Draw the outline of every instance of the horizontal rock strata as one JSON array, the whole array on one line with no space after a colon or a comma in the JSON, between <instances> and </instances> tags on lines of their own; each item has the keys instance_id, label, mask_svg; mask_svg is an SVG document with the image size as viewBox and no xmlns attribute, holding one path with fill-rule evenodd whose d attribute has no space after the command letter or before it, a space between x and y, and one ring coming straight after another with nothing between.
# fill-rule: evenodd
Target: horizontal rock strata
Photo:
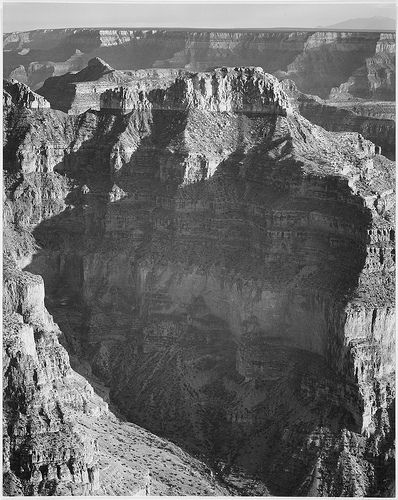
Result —
<instances>
[{"instance_id":1,"label":"horizontal rock strata","mask_svg":"<svg viewBox=\"0 0 398 500\"><path fill-rule=\"evenodd\" d=\"M394 93L394 73L395 34L373 32L303 31L211 31L122 29L62 29L56 30L38 30L4 35L4 72L6 77L21 78L22 83L27 83L34 89L38 89L46 78L82 70L93 56L105 59L111 66L119 70L131 70L149 68L174 68L195 71L207 71L219 67L261 66L267 72L278 76L282 74L295 81L301 91L326 98L333 89L342 88L336 92L351 92L355 96L392 100Z\"/></svg>"},{"instance_id":2,"label":"horizontal rock strata","mask_svg":"<svg viewBox=\"0 0 398 500\"><path fill-rule=\"evenodd\" d=\"M102 93L101 108L72 116L56 110L19 115L10 109L6 128L7 210L9 221L18 220L12 236L17 240L32 232L40 248L26 269L42 275L48 291L49 308L64 331L70 350L77 358L87 356L94 373L109 384L111 399L131 420L205 455L226 484L232 484L239 470L255 477L272 494L373 495L390 493L393 463L394 333L394 164L358 133L331 133L303 118L276 79L258 69L220 68L211 73L180 75L145 92L125 82ZM309 50L326 41L313 38Z\"/></svg>"}]
</instances>

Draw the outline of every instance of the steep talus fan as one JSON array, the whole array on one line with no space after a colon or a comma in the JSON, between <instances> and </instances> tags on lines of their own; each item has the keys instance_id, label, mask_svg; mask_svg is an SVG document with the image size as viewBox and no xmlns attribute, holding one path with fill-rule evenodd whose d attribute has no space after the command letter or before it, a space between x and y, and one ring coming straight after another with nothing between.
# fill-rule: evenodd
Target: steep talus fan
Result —
<instances>
[{"instance_id":1,"label":"steep talus fan","mask_svg":"<svg viewBox=\"0 0 398 500\"><path fill-rule=\"evenodd\" d=\"M375 145L355 132L329 132L305 119L277 79L257 67L224 67L207 72L164 70L147 80L132 71L123 82L108 67L96 82L73 83L74 93L64 110L8 111L5 119L6 219L10 256L27 266L29 272L43 275L49 309L62 330L68 352L109 386L111 400L129 420L178 443L186 450L202 454L231 494L322 495L326 496L391 495L394 465L394 164L376 151ZM61 110L66 98L53 93L51 105ZM82 110L87 96L95 101L96 108Z\"/></svg>"}]
</instances>

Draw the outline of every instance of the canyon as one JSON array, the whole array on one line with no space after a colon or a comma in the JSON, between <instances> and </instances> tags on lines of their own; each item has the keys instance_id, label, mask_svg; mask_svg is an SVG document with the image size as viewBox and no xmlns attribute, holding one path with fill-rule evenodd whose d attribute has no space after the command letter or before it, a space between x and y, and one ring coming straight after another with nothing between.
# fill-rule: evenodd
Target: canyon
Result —
<instances>
[{"instance_id":1,"label":"canyon","mask_svg":"<svg viewBox=\"0 0 398 500\"><path fill-rule=\"evenodd\" d=\"M87 86L86 100L97 109L102 86L110 85L109 76L102 72L101 79L85 68L89 61L98 58L106 61L114 79L113 83L134 79L146 78L159 85L169 84L181 68L192 72L213 70L217 67L259 66L279 79L293 81L300 92L322 100L323 109L308 102L299 111L306 117L330 131L356 131L382 147L383 154L395 160L395 32L360 31L356 32L338 30L322 31L307 30L298 31L280 30L236 31L220 30L120 29L71 29L39 30L4 34L4 75L25 84L47 97L47 93L55 98L49 101L64 111L73 99L73 86L83 94L85 86L84 82L97 81L96 94ZM76 106L71 112L83 112ZM164 71L160 68L174 69L174 71Z\"/></svg>"},{"instance_id":2,"label":"canyon","mask_svg":"<svg viewBox=\"0 0 398 500\"><path fill-rule=\"evenodd\" d=\"M205 30L129 29L81 29L52 29L10 33L3 34L4 54L4 75L29 85L34 90L39 89L47 78L82 70L91 58L100 57L117 70L131 70L153 68L182 68L194 71L205 71L224 66L261 66L267 72L281 78L288 78L294 81L302 92L313 94L326 99L329 95L350 96L383 100L394 100L395 88L395 32L298 31L280 30L251 31Z\"/></svg>"},{"instance_id":3,"label":"canyon","mask_svg":"<svg viewBox=\"0 0 398 500\"><path fill-rule=\"evenodd\" d=\"M161 55L170 68L115 69L114 60L95 57L77 72L50 76L38 90L12 80L4 86L4 104L5 362L4 486L8 494L138 494L358 496L394 496L395 370L395 163L382 154L384 150L393 156L393 126L388 105L381 118L380 109L372 112L371 93L392 103L388 76L360 95L355 110L344 86L353 72L342 63L338 82L325 78L352 105L332 106L323 80L302 82L314 52L329 59L336 46L348 56L354 35L299 34L274 36L280 48L291 42L295 65L281 60L271 72L264 65L203 68L209 46L181 32ZM94 48L112 56L122 43L141 44L136 32L99 32ZM36 57L53 33L8 35L6 48L20 51L30 44L30 57ZM393 38L372 33L354 51L360 69L378 48L387 51ZM201 34L221 56L241 50L243 39ZM93 30L65 31L59 45L93 43ZM350 87L353 94L363 88L359 76ZM142 37L161 40L161 32L147 32ZM305 94L321 88L320 97Z\"/></svg>"}]
</instances>

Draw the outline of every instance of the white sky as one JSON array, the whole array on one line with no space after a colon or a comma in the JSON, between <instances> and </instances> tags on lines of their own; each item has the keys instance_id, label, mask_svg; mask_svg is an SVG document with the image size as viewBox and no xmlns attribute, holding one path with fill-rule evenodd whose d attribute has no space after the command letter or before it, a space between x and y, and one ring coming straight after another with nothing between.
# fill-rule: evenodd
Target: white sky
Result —
<instances>
[{"instance_id":1,"label":"white sky","mask_svg":"<svg viewBox=\"0 0 398 500\"><path fill-rule=\"evenodd\" d=\"M344 1L332 3L323 1L309 2L302 2L291 0L287 2L280 1L271 3L259 2L205 2L170 2L163 1L139 3L135 2L105 2L88 0L84 3L73 2L63 3L52 0L48 2L23 2L13 1L3 2L3 32L20 31L44 28L85 27L171 27L194 28L262 28L283 27L312 28L331 25L348 19L381 16L395 18L395 2L387 1L372 3L361 1Z\"/></svg>"}]
</instances>

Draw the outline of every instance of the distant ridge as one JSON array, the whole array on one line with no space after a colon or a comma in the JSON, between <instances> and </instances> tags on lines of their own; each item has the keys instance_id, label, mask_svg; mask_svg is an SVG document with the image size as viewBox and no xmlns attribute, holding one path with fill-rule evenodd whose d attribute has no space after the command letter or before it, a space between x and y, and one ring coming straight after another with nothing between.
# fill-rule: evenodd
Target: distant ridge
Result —
<instances>
[{"instance_id":1,"label":"distant ridge","mask_svg":"<svg viewBox=\"0 0 398 500\"><path fill-rule=\"evenodd\" d=\"M153 27L141 26L110 26L88 27L39 28L31 30L13 31L3 33L3 39L9 36L27 33L44 32L70 32L82 30L92 31L101 30L115 30L169 32L217 32L230 33L239 32L248 33L252 32L256 33L261 32L308 32L313 33L321 31L334 31L365 32L370 31L375 32L396 31L396 23L394 19L385 17L376 17L374 18L355 19L344 21L335 25L325 26L308 27L292 26L278 26L259 28L236 28L206 27L169 27L157 26ZM358 21L363 23L364 27L358 26L353 24ZM384 19L384 24L373 20Z\"/></svg>"},{"instance_id":2,"label":"distant ridge","mask_svg":"<svg viewBox=\"0 0 398 500\"><path fill-rule=\"evenodd\" d=\"M323 27L323 29L346 29L351 31L356 29L365 30L396 30L396 21L392 18L380 16L375 17L367 18L362 18L350 19L342 22L327 26Z\"/></svg>"}]
</instances>

